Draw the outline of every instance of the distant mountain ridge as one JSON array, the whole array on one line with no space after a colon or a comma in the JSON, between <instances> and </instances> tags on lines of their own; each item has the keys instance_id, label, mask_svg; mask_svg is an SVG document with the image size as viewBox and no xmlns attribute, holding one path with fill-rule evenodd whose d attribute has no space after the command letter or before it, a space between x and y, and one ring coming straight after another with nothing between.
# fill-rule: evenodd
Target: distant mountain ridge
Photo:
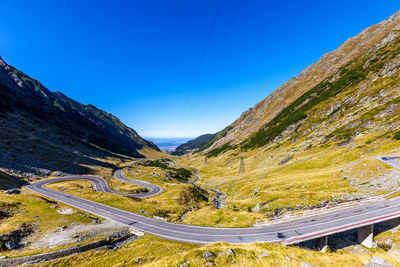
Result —
<instances>
[{"instance_id":1,"label":"distant mountain ridge","mask_svg":"<svg viewBox=\"0 0 400 267\"><path fill-rule=\"evenodd\" d=\"M145 148L159 150L157 146L141 137L132 129L124 124L116 117L91 105L84 105L70 98L59 92L51 92L38 81L32 78L10 65L0 58L0 123L0 140L12 140L7 142L9 147L5 147L5 143L0 143L1 152L0 161L6 165L10 162L12 157L19 159L18 150L24 150L24 145L19 144L24 140L35 138L48 143L52 140L53 145L61 145L67 150L71 149L79 152L82 145L90 151L95 151L103 153L115 153L127 156L138 157L143 157L138 150ZM37 163L35 158L43 149L40 142L35 143L36 148L31 147L35 142L25 144L26 148L34 150L28 158ZM12 142L19 139L21 142ZM17 148L14 146L22 146Z\"/></svg>"},{"instance_id":2,"label":"distant mountain ridge","mask_svg":"<svg viewBox=\"0 0 400 267\"><path fill-rule=\"evenodd\" d=\"M192 138L167 138L157 137L153 138L151 137L147 137L147 139L151 141L159 147L161 151L166 151L170 152L175 150L178 146L190 140Z\"/></svg>"},{"instance_id":3,"label":"distant mountain ridge","mask_svg":"<svg viewBox=\"0 0 400 267\"><path fill-rule=\"evenodd\" d=\"M181 155L195 151L200 149L216 137L218 133L214 133L216 134L205 134L198 137L194 139L188 141L178 146L172 153L174 155Z\"/></svg>"}]
</instances>

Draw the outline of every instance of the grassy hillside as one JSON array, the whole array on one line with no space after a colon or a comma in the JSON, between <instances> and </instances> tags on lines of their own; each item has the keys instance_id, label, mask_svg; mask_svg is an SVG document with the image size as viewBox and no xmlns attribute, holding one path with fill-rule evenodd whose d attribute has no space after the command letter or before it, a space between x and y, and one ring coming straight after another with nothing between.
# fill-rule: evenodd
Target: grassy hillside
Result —
<instances>
[{"instance_id":1,"label":"grassy hillside","mask_svg":"<svg viewBox=\"0 0 400 267\"><path fill-rule=\"evenodd\" d=\"M52 266L52 264L66 266L135 266L140 264L140 266L178 266L185 263L189 266L209 266L213 265L220 266L289 266L293 267L304 266L308 266L303 264L308 263L314 266L362 266L368 262L373 255L377 255L393 263L399 264L394 255L387 255L384 250L366 251L355 253L349 250L343 250L338 253L324 253L293 247L287 247L277 244L268 244L232 245L224 243L218 243L205 246L199 246L164 240L148 235L116 251L93 251L70 257L51 263L40 264L43 266ZM203 259L203 256L206 251L210 251L217 256L211 259Z\"/></svg>"},{"instance_id":2,"label":"grassy hillside","mask_svg":"<svg viewBox=\"0 0 400 267\"><path fill-rule=\"evenodd\" d=\"M380 155L399 154L400 142L398 137L400 130L400 81L400 26L393 28L369 49L355 57L295 100L261 128L239 143L226 143L220 146L214 146L222 136L210 142L204 151L208 157L206 164L202 155L196 153L190 158L182 157L178 159L179 164L199 169L200 179L199 183L205 187L221 191L225 197L226 207L214 213L224 214L225 221L234 218L235 212L243 211L260 214L266 219L297 211L374 195L383 194L397 189L400 179L400 173L371 158ZM241 158L243 158L245 171L239 174ZM226 129L224 136L231 134L231 128ZM259 211L251 212L257 206Z\"/></svg>"},{"instance_id":3,"label":"grassy hillside","mask_svg":"<svg viewBox=\"0 0 400 267\"><path fill-rule=\"evenodd\" d=\"M400 42L399 31L394 31L383 39L379 46L375 47L366 53L356 58L307 92L302 95L259 130L239 144L241 151L258 148L287 139L292 143L304 137L309 141L311 146L327 144L331 142L349 142L358 134L367 133L381 126L382 133L386 130L398 129L398 116L395 116L400 102L399 83L397 78L399 74L399 66ZM222 146L208 151L208 156L216 156L225 151L237 147L227 143ZM317 134L319 139L315 139ZM391 137L396 138L396 134Z\"/></svg>"},{"instance_id":4,"label":"grassy hillside","mask_svg":"<svg viewBox=\"0 0 400 267\"><path fill-rule=\"evenodd\" d=\"M388 19L376 25L369 27L356 36L349 39L337 49L322 56L319 61L311 65L294 78L292 78L266 98L253 107L246 111L233 123L229 126L230 128L226 134L214 140L207 148L206 152L217 149L224 151L228 148L236 145L245 143L251 137L254 143L262 144L266 138L272 139L281 132L285 130L288 125L304 118L307 107L310 108L319 101L322 101L324 97L329 97L341 90L341 86L349 87L346 82L356 83L362 79L364 74L368 71L377 71L388 58L383 59L384 55L376 55L377 51L387 44L393 37L398 36L398 31L400 28L400 10ZM302 98L308 98L309 103L303 108L294 114L289 116L290 122L283 113L291 114L293 107L298 106L295 102ZM353 65L355 61L361 64L359 58L370 56L372 61L366 60L373 66L365 65L359 66ZM306 95L310 90L321 95L317 96ZM378 59L373 59L371 58L376 56L380 58L378 63ZM342 78L336 81L338 75ZM394 57L396 51L392 51ZM323 93L328 92L329 96ZM225 145L224 149L220 148Z\"/></svg>"}]
</instances>

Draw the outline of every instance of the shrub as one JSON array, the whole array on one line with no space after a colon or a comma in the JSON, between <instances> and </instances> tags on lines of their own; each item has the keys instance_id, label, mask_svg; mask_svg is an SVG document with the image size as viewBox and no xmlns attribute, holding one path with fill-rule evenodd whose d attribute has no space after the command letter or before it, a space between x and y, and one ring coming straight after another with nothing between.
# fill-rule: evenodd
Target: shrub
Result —
<instances>
[{"instance_id":1,"label":"shrub","mask_svg":"<svg viewBox=\"0 0 400 267\"><path fill-rule=\"evenodd\" d=\"M400 131L396 133L395 133L393 137L393 139L398 140L400 140Z\"/></svg>"},{"instance_id":2,"label":"shrub","mask_svg":"<svg viewBox=\"0 0 400 267\"><path fill-rule=\"evenodd\" d=\"M200 208L200 203L206 201L208 201L208 192L203 189L191 185L187 187L180 192L178 200L177 200L179 205L186 206L194 208Z\"/></svg>"}]
</instances>

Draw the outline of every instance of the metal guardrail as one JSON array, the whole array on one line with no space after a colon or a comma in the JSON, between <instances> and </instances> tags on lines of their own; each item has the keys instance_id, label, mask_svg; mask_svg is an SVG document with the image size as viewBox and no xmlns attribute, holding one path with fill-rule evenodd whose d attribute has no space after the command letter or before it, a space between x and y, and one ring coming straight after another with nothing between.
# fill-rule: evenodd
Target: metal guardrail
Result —
<instances>
[{"instance_id":1,"label":"metal guardrail","mask_svg":"<svg viewBox=\"0 0 400 267\"><path fill-rule=\"evenodd\" d=\"M304 218L308 217L314 214L326 213L345 208L349 208L357 205L369 203L373 202L378 201L386 197L386 195L382 196L379 196L362 199L349 202L341 203L336 205L330 206L309 210L300 211L295 213L283 215L272 219L268 221L262 220L258 220L252 227L261 227L269 225L284 223L290 221L298 220Z\"/></svg>"}]
</instances>

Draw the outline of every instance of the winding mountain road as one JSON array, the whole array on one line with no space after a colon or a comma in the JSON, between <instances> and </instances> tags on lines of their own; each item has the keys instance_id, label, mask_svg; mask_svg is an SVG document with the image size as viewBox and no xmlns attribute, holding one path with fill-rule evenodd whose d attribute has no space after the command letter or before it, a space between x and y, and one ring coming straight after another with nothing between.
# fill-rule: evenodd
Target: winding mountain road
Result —
<instances>
[{"instance_id":1,"label":"winding mountain road","mask_svg":"<svg viewBox=\"0 0 400 267\"><path fill-rule=\"evenodd\" d=\"M145 198L153 196L161 193L162 192L162 188L161 187L150 183L145 181L140 180L126 179L122 170L123 169L120 169L116 171L114 175L115 178L123 181L133 183L147 188L149 191L145 193L137 194L124 194L122 195L127 195L134 196L140 198ZM115 193L115 192L116 191L112 192Z\"/></svg>"},{"instance_id":2,"label":"winding mountain road","mask_svg":"<svg viewBox=\"0 0 400 267\"><path fill-rule=\"evenodd\" d=\"M62 181L73 180L90 180L94 185L95 190L108 193L121 194L110 189L106 181L100 177L86 175L55 178L36 182L26 186L29 190L76 208L104 218L116 221L135 229L167 239L191 243L204 244L216 242L241 243L268 242L281 242L285 244L292 244L328 235L395 218L400 217L400 198L385 199L375 202L347 208L288 222L256 228L229 228L209 227L172 223L159 220L119 209L46 188L46 184ZM148 187L150 191L138 197L149 197L161 192L161 188L146 182L135 180L126 179L120 169L114 176L118 179ZM400 157L381 157L377 159L400 169L400 162L397 161Z\"/></svg>"}]
</instances>

